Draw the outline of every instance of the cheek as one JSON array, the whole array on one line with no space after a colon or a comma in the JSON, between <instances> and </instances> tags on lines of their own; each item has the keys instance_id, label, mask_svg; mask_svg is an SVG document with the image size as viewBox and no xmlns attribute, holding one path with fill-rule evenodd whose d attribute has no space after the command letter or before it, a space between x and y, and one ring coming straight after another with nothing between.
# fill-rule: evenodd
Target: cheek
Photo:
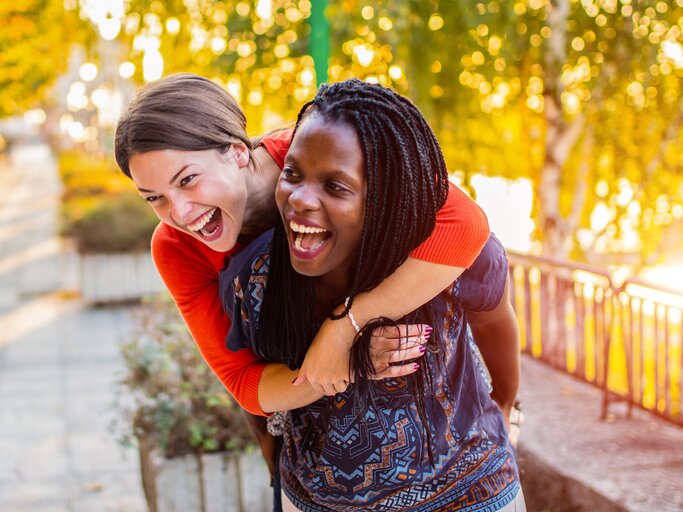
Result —
<instances>
[{"instance_id":1,"label":"cheek","mask_svg":"<svg viewBox=\"0 0 683 512\"><path fill-rule=\"evenodd\" d=\"M278 183L275 190L275 200L278 208L281 212L286 204L291 193L290 187L283 183L279 182Z\"/></svg>"}]
</instances>

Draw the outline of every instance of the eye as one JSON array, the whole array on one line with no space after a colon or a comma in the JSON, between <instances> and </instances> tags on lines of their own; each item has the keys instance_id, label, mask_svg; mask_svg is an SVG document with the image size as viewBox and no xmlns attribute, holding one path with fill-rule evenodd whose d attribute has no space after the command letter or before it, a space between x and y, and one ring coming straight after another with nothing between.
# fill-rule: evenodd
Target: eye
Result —
<instances>
[{"instance_id":1,"label":"eye","mask_svg":"<svg viewBox=\"0 0 683 512\"><path fill-rule=\"evenodd\" d=\"M282 169L281 173L281 177L285 180L290 182L298 180L299 178L298 174L290 167L286 166Z\"/></svg>"},{"instance_id":2,"label":"eye","mask_svg":"<svg viewBox=\"0 0 683 512\"><path fill-rule=\"evenodd\" d=\"M181 187L183 187L191 182L197 175L195 174L190 174L190 175L183 177L179 182Z\"/></svg>"},{"instance_id":3,"label":"eye","mask_svg":"<svg viewBox=\"0 0 683 512\"><path fill-rule=\"evenodd\" d=\"M143 198L149 203L154 203L159 202L162 196L148 196Z\"/></svg>"},{"instance_id":4,"label":"eye","mask_svg":"<svg viewBox=\"0 0 683 512\"><path fill-rule=\"evenodd\" d=\"M326 187L327 189L336 194L340 194L349 193L351 192L348 187L338 182L334 181L326 183Z\"/></svg>"}]
</instances>

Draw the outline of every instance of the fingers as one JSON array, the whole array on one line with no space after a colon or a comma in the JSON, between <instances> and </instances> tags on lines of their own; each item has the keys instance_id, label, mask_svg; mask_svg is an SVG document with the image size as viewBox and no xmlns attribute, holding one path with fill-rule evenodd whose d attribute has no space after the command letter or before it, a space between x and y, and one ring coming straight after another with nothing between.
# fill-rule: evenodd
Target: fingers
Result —
<instances>
[{"instance_id":1,"label":"fingers","mask_svg":"<svg viewBox=\"0 0 683 512\"><path fill-rule=\"evenodd\" d=\"M333 396L339 393L344 392L348 388L349 382L345 380L340 380L332 383L321 385L319 389L318 386L314 386L317 390L327 396Z\"/></svg>"},{"instance_id":2,"label":"fingers","mask_svg":"<svg viewBox=\"0 0 683 512\"><path fill-rule=\"evenodd\" d=\"M297 376L292 382L292 384L296 386L300 385L304 383L308 380L306 376L305 372L301 371L300 370Z\"/></svg>"},{"instance_id":3,"label":"fingers","mask_svg":"<svg viewBox=\"0 0 683 512\"><path fill-rule=\"evenodd\" d=\"M373 332L373 336L389 339L398 339L415 338L430 333L432 329L431 326L424 324L400 324L396 326L384 326L376 328Z\"/></svg>"},{"instance_id":4,"label":"fingers","mask_svg":"<svg viewBox=\"0 0 683 512\"><path fill-rule=\"evenodd\" d=\"M369 379L374 380L379 380L389 378L395 378L409 375L415 372L419 368L419 364L415 363L410 363L402 365L390 366L382 371L375 374Z\"/></svg>"},{"instance_id":5,"label":"fingers","mask_svg":"<svg viewBox=\"0 0 683 512\"><path fill-rule=\"evenodd\" d=\"M392 363L404 361L421 357L425 351L425 345L429 339L432 329L424 324L402 324L398 326L386 326L374 330L371 342L371 356L376 371L381 372Z\"/></svg>"},{"instance_id":6,"label":"fingers","mask_svg":"<svg viewBox=\"0 0 683 512\"><path fill-rule=\"evenodd\" d=\"M427 343L430 337L432 329L428 326L421 324L415 325L402 325L397 328L393 327L375 329L371 341L371 349L373 360L382 359L388 353L394 351L406 351ZM398 336L398 329L403 329L402 333L407 333L407 336ZM405 357L400 357L397 359L391 361L408 359ZM381 335L386 333L389 337Z\"/></svg>"},{"instance_id":7,"label":"fingers","mask_svg":"<svg viewBox=\"0 0 683 512\"><path fill-rule=\"evenodd\" d=\"M326 396L333 396L338 393L346 391L350 383L349 380L341 379L335 381L317 382L304 376L300 383L306 382L317 392ZM297 381L302 376L301 372L291 384L297 385Z\"/></svg>"},{"instance_id":8,"label":"fingers","mask_svg":"<svg viewBox=\"0 0 683 512\"><path fill-rule=\"evenodd\" d=\"M416 342L409 348L402 349L391 351L389 355L388 361L391 363L403 361L417 358L421 356L425 353L425 349L424 342Z\"/></svg>"}]
</instances>

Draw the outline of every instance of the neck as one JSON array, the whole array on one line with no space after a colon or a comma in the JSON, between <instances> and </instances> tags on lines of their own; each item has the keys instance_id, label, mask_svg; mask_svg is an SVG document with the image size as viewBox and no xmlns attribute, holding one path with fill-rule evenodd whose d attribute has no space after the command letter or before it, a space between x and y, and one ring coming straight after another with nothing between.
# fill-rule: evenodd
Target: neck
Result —
<instances>
[{"instance_id":1,"label":"neck","mask_svg":"<svg viewBox=\"0 0 683 512\"><path fill-rule=\"evenodd\" d=\"M316 306L316 314L321 315L327 315L337 306L342 303L348 294L349 288L348 269L338 272L332 272L314 279L314 290Z\"/></svg>"},{"instance_id":2,"label":"neck","mask_svg":"<svg viewBox=\"0 0 683 512\"><path fill-rule=\"evenodd\" d=\"M250 163L251 168L247 171L247 187L248 197L245 215L240 234L253 236L260 234L273 226L278 219L278 212L275 200L275 190L278 178L281 170L265 148L260 147L253 151L254 162Z\"/></svg>"}]
</instances>

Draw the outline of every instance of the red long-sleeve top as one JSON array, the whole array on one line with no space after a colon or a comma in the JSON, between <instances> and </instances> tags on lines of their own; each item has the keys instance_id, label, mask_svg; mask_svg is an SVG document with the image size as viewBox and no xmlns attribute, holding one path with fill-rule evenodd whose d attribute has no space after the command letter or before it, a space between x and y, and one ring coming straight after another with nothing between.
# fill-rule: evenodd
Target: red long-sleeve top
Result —
<instances>
[{"instance_id":1,"label":"red long-sleeve top","mask_svg":"<svg viewBox=\"0 0 683 512\"><path fill-rule=\"evenodd\" d=\"M228 263L231 256L244 248L239 243L228 252L216 252L190 235L160 222L154 233L151 246L153 259L159 272L187 325L203 357L211 369L244 409L254 414L264 415L258 401L258 384L265 365L251 350L244 349L234 353L226 348L226 337L230 328L230 322L223 310L218 291L218 274ZM451 184L447 201L438 213L435 228L430 237L411 253L412 257L431 262L460 267L469 267L476 258L489 236L489 228L485 214L464 192ZM261 142L281 169L284 164L284 160L291 138L291 129L265 137Z\"/></svg>"}]
</instances>

